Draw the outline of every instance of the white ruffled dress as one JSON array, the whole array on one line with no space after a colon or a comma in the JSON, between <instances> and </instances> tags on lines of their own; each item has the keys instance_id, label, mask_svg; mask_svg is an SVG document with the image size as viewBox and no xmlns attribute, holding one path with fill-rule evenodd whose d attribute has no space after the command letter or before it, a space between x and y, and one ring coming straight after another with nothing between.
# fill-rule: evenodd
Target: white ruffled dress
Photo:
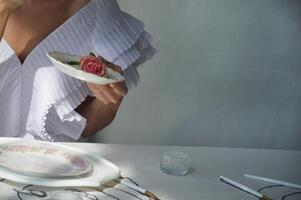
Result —
<instances>
[{"instance_id":1,"label":"white ruffled dress","mask_svg":"<svg viewBox=\"0 0 301 200\"><path fill-rule=\"evenodd\" d=\"M128 88L130 89L136 86L139 80L139 75L136 69L139 65L152 58L156 51L151 44L152 37L145 31L143 22L121 10L115 0L91 0L86 6L81 9L63 24L50 34L34 48L22 64L9 44L2 38L0 46L0 136L5 137L22 137L31 138L48 141L75 141L79 139L86 124L86 119L76 112L75 108L83 102L87 96L91 95L86 83L68 76L60 72L50 61L46 55L46 51L55 51L64 52L77 55L86 55L93 51L120 66L123 67L126 81Z\"/></svg>"}]
</instances>

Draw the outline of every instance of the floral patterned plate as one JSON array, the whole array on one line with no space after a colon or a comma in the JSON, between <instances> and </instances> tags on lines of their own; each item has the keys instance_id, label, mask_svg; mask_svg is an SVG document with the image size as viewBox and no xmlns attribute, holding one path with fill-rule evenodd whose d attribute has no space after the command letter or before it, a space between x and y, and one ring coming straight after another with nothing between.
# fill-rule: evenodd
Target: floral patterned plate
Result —
<instances>
[{"instance_id":1,"label":"floral patterned plate","mask_svg":"<svg viewBox=\"0 0 301 200\"><path fill-rule=\"evenodd\" d=\"M93 171L93 166L86 158L71 151L57 146L53 146L49 144L29 143L24 144L20 143L9 143L5 144L0 144L0 167L21 174L34 177L61 178L70 178L74 177L85 176L89 174Z\"/></svg>"},{"instance_id":2,"label":"floral patterned plate","mask_svg":"<svg viewBox=\"0 0 301 200\"><path fill-rule=\"evenodd\" d=\"M124 78L120 72L112 69L113 68L106 67L106 71L105 75L97 73L93 73L92 71L96 72L99 71L96 66L92 64L94 64L93 62L90 66L90 70L84 71L82 68L81 64L82 58L84 58L88 56L83 57L57 52L48 52L47 55L51 62L62 72L74 78L84 81L92 83L99 84L103 85L117 82L125 80L124 79ZM106 62L103 64L111 64ZM88 66L89 68L89 64L88 62Z\"/></svg>"}]
</instances>

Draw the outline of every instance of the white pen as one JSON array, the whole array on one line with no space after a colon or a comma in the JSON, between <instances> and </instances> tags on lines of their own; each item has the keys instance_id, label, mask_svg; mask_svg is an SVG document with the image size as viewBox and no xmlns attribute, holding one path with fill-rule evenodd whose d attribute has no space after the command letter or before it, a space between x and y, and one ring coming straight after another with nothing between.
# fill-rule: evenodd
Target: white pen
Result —
<instances>
[{"instance_id":1,"label":"white pen","mask_svg":"<svg viewBox=\"0 0 301 200\"><path fill-rule=\"evenodd\" d=\"M278 180L266 178L265 177L261 177L252 175L245 174L245 177L249 178L263 181L267 182L281 185L297 189L301 189L301 185L299 185L291 183Z\"/></svg>"},{"instance_id":2,"label":"white pen","mask_svg":"<svg viewBox=\"0 0 301 200\"><path fill-rule=\"evenodd\" d=\"M239 189L255 196L263 200L271 200L270 198L250 188L246 186L232 180L228 178L222 176L221 175L220 180L223 182Z\"/></svg>"}]
</instances>

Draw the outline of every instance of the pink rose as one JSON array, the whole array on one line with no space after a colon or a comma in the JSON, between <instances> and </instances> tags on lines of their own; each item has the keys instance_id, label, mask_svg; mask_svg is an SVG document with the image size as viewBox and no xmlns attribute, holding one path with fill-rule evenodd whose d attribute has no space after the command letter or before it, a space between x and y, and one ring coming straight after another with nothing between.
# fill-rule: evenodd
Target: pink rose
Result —
<instances>
[{"instance_id":1,"label":"pink rose","mask_svg":"<svg viewBox=\"0 0 301 200\"><path fill-rule=\"evenodd\" d=\"M86 56L82 58L81 58L80 62L80 66L81 70L85 71L86 72L94 74L100 76L106 76L106 65L102 60L102 59L91 55L90 56Z\"/></svg>"}]
</instances>

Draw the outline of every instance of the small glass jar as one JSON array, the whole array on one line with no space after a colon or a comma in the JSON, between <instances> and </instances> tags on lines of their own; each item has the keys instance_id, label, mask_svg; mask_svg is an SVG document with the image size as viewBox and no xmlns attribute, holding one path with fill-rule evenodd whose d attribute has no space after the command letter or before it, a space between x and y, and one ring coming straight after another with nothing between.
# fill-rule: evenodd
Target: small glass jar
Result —
<instances>
[{"instance_id":1,"label":"small glass jar","mask_svg":"<svg viewBox=\"0 0 301 200\"><path fill-rule=\"evenodd\" d=\"M189 169L190 164L190 160L191 160L190 156L182 152L176 151L167 151L162 154L160 165L161 170L166 173L172 175L177 175L182 176L187 174Z\"/></svg>"}]
</instances>

